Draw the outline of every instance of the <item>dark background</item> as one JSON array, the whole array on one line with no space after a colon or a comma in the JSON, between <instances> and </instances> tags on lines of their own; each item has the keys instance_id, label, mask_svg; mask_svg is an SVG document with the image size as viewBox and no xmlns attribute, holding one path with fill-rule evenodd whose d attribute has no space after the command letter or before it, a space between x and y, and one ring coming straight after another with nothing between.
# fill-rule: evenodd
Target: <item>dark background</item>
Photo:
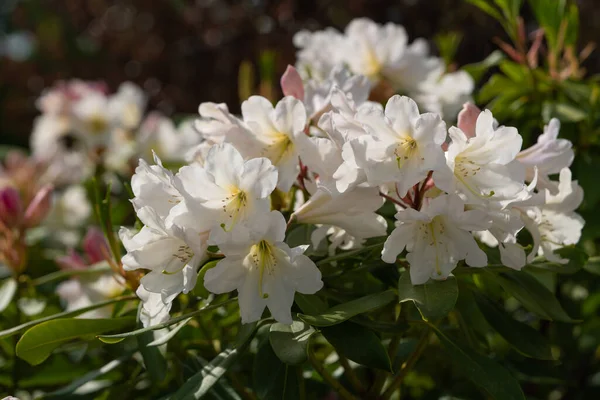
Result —
<instances>
[{"instance_id":1,"label":"dark background","mask_svg":"<svg viewBox=\"0 0 600 400\"><path fill-rule=\"evenodd\" d=\"M331 26L341 29L353 18L364 16L379 22L390 21L404 25L412 41L416 36L431 39L440 32L458 31L464 36L455 58L459 65L479 61L498 47L491 40L504 35L499 24L464 0L197 0L0 0L0 49L15 32L24 33L33 45L31 53L16 57L0 53L0 144L27 144L33 118L37 113L34 102L43 88L60 79L77 78L106 81L112 91L123 81L131 80L143 87L150 96L149 107L171 115L175 113L195 113L199 104L204 101L226 102L232 111L239 111L237 79L239 65L243 60L256 61L263 50L276 51L276 74L280 74L288 63L294 64L295 49L292 43L293 34L301 29L313 30ZM580 48L599 34L600 5L598 0L580 0L581 30ZM585 65L592 74L600 70L600 56L595 52ZM522 12L526 21L532 21L526 6ZM537 27L532 22L526 22L529 32Z\"/></svg>"}]
</instances>

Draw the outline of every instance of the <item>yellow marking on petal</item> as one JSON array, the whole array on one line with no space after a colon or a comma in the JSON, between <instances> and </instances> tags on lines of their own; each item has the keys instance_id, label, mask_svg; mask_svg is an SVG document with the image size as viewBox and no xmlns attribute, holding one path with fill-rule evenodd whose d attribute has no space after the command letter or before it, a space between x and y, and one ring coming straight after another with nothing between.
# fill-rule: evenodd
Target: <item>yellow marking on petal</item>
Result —
<instances>
[{"instance_id":1,"label":"yellow marking on petal","mask_svg":"<svg viewBox=\"0 0 600 400\"><path fill-rule=\"evenodd\" d=\"M262 156L267 158L275 165L277 165L285 159L287 155L292 154L294 149L294 145L292 141L289 136L283 133L279 132L273 132L269 135L271 139L270 143L264 147L262 151Z\"/></svg>"},{"instance_id":2,"label":"yellow marking on petal","mask_svg":"<svg viewBox=\"0 0 600 400\"><path fill-rule=\"evenodd\" d=\"M194 253L189 246L185 245L180 245L177 250L174 254L172 254L173 257L165 269L162 270L162 274L169 275L173 275L178 273L182 271L194 255ZM168 271L169 266L174 260L178 260L182 264L180 268L174 271Z\"/></svg>"},{"instance_id":3,"label":"yellow marking on petal","mask_svg":"<svg viewBox=\"0 0 600 400\"><path fill-rule=\"evenodd\" d=\"M96 135L105 132L108 126L108 122L106 120L102 115L98 114L93 114L87 121L88 129L90 130L92 134Z\"/></svg>"},{"instance_id":4,"label":"yellow marking on petal","mask_svg":"<svg viewBox=\"0 0 600 400\"><path fill-rule=\"evenodd\" d=\"M265 299L269 297L269 294L263 292L263 284L265 275L265 271L269 275L273 274L277 265L277 260L275 256L275 251L272 245L267 240L262 240L257 244L253 245L250 251L250 256L255 267L258 268L259 276L259 285L258 289L260 297Z\"/></svg>"}]
</instances>

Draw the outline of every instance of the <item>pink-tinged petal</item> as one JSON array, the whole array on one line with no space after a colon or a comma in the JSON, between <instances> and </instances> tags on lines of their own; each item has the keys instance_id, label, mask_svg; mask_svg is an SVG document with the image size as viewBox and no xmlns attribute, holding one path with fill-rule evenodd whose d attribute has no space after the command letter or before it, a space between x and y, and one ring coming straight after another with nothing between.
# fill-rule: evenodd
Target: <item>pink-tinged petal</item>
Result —
<instances>
[{"instance_id":1,"label":"pink-tinged petal","mask_svg":"<svg viewBox=\"0 0 600 400\"><path fill-rule=\"evenodd\" d=\"M83 247L86 254L91 264L93 264L105 260L109 254L109 250L108 245L102 231L94 227L88 228L88 230L83 241Z\"/></svg>"},{"instance_id":2,"label":"pink-tinged petal","mask_svg":"<svg viewBox=\"0 0 600 400\"><path fill-rule=\"evenodd\" d=\"M22 215L22 202L18 191L14 187L8 186L0 190L0 221L9 227L14 227L20 222Z\"/></svg>"},{"instance_id":3,"label":"pink-tinged petal","mask_svg":"<svg viewBox=\"0 0 600 400\"><path fill-rule=\"evenodd\" d=\"M478 107L471 103L465 103L462 109L458 115L458 120L457 124L458 128L462 130L468 138L474 137L476 133L476 122L479 115L481 111Z\"/></svg>"},{"instance_id":4,"label":"pink-tinged petal","mask_svg":"<svg viewBox=\"0 0 600 400\"><path fill-rule=\"evenodd\" d=\"M303 101L305 94L304 89L304 85L301 77L296 69L292 66L288 65L286 70L282 76L280 81L282 89L284 96L291 96Z\"/></svg>"},{"instance_id":5,"label":"pink-tinged petal","mask_svg":"<svg viewBox=\"0 0 600 400\"><path fill-rule=\"evenodd\" d=\"M24 218L24 225L27 227L33 227L38 225L47 215L51 209L52 201L52 196L54 188L53 185L44 185L36 194L25 211Z\"/></svg>"},{"instance_id":6,"label":"pink-tinged petal","mask_svg":"<svg viewBox=\"0 0 600 400\"><path fill-rule=\"evenodd\" d=\"M85 260L76 252L71 248L68 255L60 257L55 260L61 269L70 270L81 270L86 268L87 264Z\"/></svg>"}]
</instances>

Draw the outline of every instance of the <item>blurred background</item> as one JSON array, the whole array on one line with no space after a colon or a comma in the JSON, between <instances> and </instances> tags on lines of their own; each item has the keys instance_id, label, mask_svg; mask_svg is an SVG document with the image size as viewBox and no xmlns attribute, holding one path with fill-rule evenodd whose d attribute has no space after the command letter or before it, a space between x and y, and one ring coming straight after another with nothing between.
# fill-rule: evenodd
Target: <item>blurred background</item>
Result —
<instances>
[{"instance_id":1,"label":"blurred background","mask_svg":"<svg viewBox=\"0 0 600 400\"><path fill-rule=\"evenodd\" d=\"M480 61L497 47L492 39L505 36L499 24L464 0L129 0L0 0L0 143L26 146L36 112L35 100L43 89L57 80L75 78L105 81L113 91L121 81L131 80L144 88L149 96L149 108L160 110L168 115L196 113L199 103L205 101L226 102L234 113L239 111L238 86L238 69L243 62L256 63L269 53L271 69L268 74L275 78L283 72L286 65L295 62L292 36L301 29L314 30L332 26L342 30L352 18L364 16L379 22L391 21L405 26L411 39L425 37L433 42L437 33L456 32L463 37L456 54L457 65ZM599 36L600 7L597 0L580 0L581 45ZM584 65L591 74L600 71L600 55L595 52ZM531 20L527 9L522 12L526 20ZM527 23L530 31L537 27Z\"/></svg>"}]
</instances>

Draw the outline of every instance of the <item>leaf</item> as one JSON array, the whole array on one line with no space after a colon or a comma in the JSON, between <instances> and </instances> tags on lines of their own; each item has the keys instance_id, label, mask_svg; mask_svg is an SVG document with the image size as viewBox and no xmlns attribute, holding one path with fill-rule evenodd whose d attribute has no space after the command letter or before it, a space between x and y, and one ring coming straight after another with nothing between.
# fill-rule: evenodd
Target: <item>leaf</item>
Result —
<instances>
[{"instance_id":1,"label":"leaf","mask_svg":"<svg viewBox=\"0 0 600 400\"><path fill-rule=\"evenodd\" d=\"M270 328L269 340L274 351L278 358L283 362L290 365L298 365L304 363L308 358L307 348L309 339L312 334L316 332L311 326L301 321L294 321L291 325L276 323L272 324Z\"/></svg>"},{"instance_id":2,"label":"leaf","mask_svg":"<svg viewBox=\"0 0 600 400\"><path fill-rule=\"evenodd\" d=\"M204 308L181 316L170 319L170 320L160 324L123 333L110 335L103 335L97 336L101 341L108 344L112 344L117 343L128 337L136 336L147 332L168 327L179 322L208 311L221 307L226 304L236 300L237 299L233 298L217 304L205 306Z\"/></svg>"},{"instance_id":3,"label":"leaf","mask_svg":"<svg viewBox=\"0 0 600 400\"><path fill-rule=\"evenodd\" d=\"M456 279L452 276L443 281L438 281L432 280L422 285L413 285L410 280L410 274L406 272L399 278L399 288L398 290L400 302L413 301L415 305L419 310L424 320L429 321L437 320L446 316L453 309L458 297L458 288Z\"/></svg>"},{"instance_id":4,"label":"leaf","mask_svg":"<svg viewBox=\"0 0 600 400\"><path fill-rule=\"evenodd\" d=\"M559 103L553 105L553 115L562 121L567 122L579 122L586 119L588 117L587 113L577 106L565 103Z\"/></svg>"},{"instance_id":5,"label":"leaf","mask_svg":"<svg viewBox=\"0 0 600 400\"><path fill-rule=\"evenodd\" d=\"M191 317L182 321L174 327L167 333L147 344L149 347L162 345L166 343L176 335L181 329L187 325L187 323L192 319Z\"/></svg>"},{"instance_id":6,"label":"leaf","mask_svg":"<svg viewBox=\"0 0 600 400\"><path fill-rule=\"evenodd\" d=\"M11 302L17 290L17 281L12 278L8 278L4 280L0 286L0 312L4 311L8 306Z\"/></svg>"},{"instance_id":7,"label":"leaf","mask_svg":"<svg viewBox=\"0 0 600 400\"><path fill-rule=\"evenodd\" d=\"M253 377L254 389L258 398L262 400L278 400L282 399L291 400L300 400L300 385L299 378L301 377L299 367L284 364L278 357L269 343L265 342L259 349L255 358L253 368Z\"/></svg>"},{"instance_id":8,"label":"leaf","mask_svg":"<svg viewBox=\"0 0 600 400\"><path fill-rule=\"evenodd\" d=\"M33 365L38 365L48 358L53 350L62 344L71 340L81 338L85 338L109 331L120 329L128 326L134 323L136 319L129 317L109 319L57 319L39 324L25 332L17 344L16 349L16 355Z\"/></svg>"},{"instance_id":9,"label":"leaf","mask_svg":"<svg viewBox=\"0 0 600 400\"><path fill-rule=\"evenodd\" d=\"M509 344L522 354L534 358L545 360L553 360L550 344L538 331L527 325L514 319L502 308L485 296L478 293L474 293L476 302L482 314L491 327L495 329L499 335L503 337Z\"/></svg>"},{"instance_id":10,"label":"leaf","mask_svg":"<svg viewBox=\"0 0 600 400\"><path fill-rule=\"evenodd\" d=\"M193 295L206 299L210 295L209 291L205 288L204 283L204 278L207 271L215 267L220 260L213 260L204 264L199 271L196 284L192 292Z\"/></svg>"},{"instance_id":11,"label":"leaf","mask_svg":"<svg viewBox=\"0 0 600 400\"><path fill-rule=\"evenodd\" d=\"M522 271L517 271L509 273L491 274L494 278L506 291L512 295L527 309L537 314L544 319L572 323L577 321L572 319L564 310L552 292L551 292L541 283L535 278L526 272Z\"/></svg>"},{"instance_id":12,"label":"leaf","mask_svg":"<svg viewBox=\"0 0 600 400\"><path fill-rule=\"evenodd\" d=\"M488 0L467 0L468 3L471 3L498 21L503 21L503 18L499 11L493 6L491 4L490 5Z\"/></svg>"},{"instance_id":13,"label":"leaf","mask_svg":"<svg viewBox=\"0 0 600 400\"><path fill-rule=\"evenodd\" d=\"M165 358L157 347L148 345L154 340L154 332L147 332L136 337L139 349L143 359L145 368L148 372L150 377L154 382L158 383L163 381L167 372L167 364Z\"/></svg>"},{"instance_id":14,"label":"leaf","mask_svg":"<svg viewBox=\"0 0 600 400\"><path fill-rule=\"evenodd\" d=\"M560 249L555 250L554 253L565 259L570 261L566 264L560 264L547 261L541 262L534 262L525 267L526 271L542 270L554 272L560 274L573 274L582 269L587 262L589 257L585 251L575 246L567 246Z\"/></svg>"},{"instance_id":15,"label":"leaf","mask_svg":"<svg viewBox=\"0 0 600 400\"><path fill-rule=\"evenodd\" d=\"M451 340L438 329L434 326L430 325L438 337L443 347L448 354L450 360L457 370L488 394L491 398L501 400L525 400L525 397L517 380L502 366L487 357L476 352L468 347L460 346Z\"/></svg>"},{"instance_id":16,"label":"leaf","mask_svg":"<svg viewBox=\"0 0 600 400\"><path fill-rule=\"evenodd\" d=\"M483 60L480 62L466 65L461 68L471 75L475 82L477 82L481 80L486 72L491 68L497 66L501 61L505 59L505 55L499 50L495 50Z\"/></svg>"},{"instance_id":17,"label":"leaf","mask_svg":"<svg viewBox=\"0 0 600 400\"><path fill-rule=\"evenodd\" d=\"M343 323L328 327L322 328L321 332L331 345L342 355L351 360L368 367L376 368L392 372L392 367L390 359L386 349L381 342L380 338L372 331L364 327L348 321Z\"/></svg>"},{"instance_id":18,"label":"leaf","mask_svg":"<svg viewBox=\"0 0 600 400\"><path fill-rule=\"evenodd\" d=\"M298 314L298 317L311 325L322 327L335 325L345 321L357 315L365 313L384 306L396 299L396 294L391 290L390 290L367 296L345 303L334 306L325 312L318 315L314 315Z\"/></svg>"},{"instance_id":19,"label":"leaf","mask_svg":"<svg viewBox=\"0 0 600 400\"><path fill-rule=\"evenodd\" d=\"M115 304L123 301L132 300L138 300L137 296L132 295L130 296L124 296L98 303L72 311L66 311L28 322L22 324L2 331L0 331L0 339L14 335L21 331L36 325L49 321L60 318L73 317L84 313L88 311L104 307L108 305Z\"/></svg>"},{"instance_id":20,"label":"leaf","mask_svg":"<svg viewBox=\"0 0 600 400\"><path fill-rule=\"evenodd\" d=\"M258 325L257 323L244 325L241 328L236 341L236 346L225 350L215 357L210 363L206 365L197 373L188 379L169 400L184 400L199 399L207 393L227 371L230 366L245 349L254 335Z\"/></svg>"},{"instance_id":21,"label":"leaf","mask_svg":"<svg viewBox=\"0 0 600 400\"><path fill-rule=\"evenodd\" d=\"M121 357L111 361L100 368L87 373L79 378L74 380L68 385L53 392L48 393L43 396L44 398L61 397L72 394L77 389L87 383L94 380L99 377L106 374L120 366L124 362L128 360L133 354L130 352Z\"/></svg>"},{"instance_id":22,"label":"leaf","mask_svg":"<svg viewBox=\"0 0 600 400\"><path fill-rule=\"evenodd\" d=\"M304 314L315 315L325 312L328 308L327 303L320 298L315 294L311 295L301 294L303 293L296 292L294 300L297 305L302 310Z\"/></svg>"}]
</instances>

